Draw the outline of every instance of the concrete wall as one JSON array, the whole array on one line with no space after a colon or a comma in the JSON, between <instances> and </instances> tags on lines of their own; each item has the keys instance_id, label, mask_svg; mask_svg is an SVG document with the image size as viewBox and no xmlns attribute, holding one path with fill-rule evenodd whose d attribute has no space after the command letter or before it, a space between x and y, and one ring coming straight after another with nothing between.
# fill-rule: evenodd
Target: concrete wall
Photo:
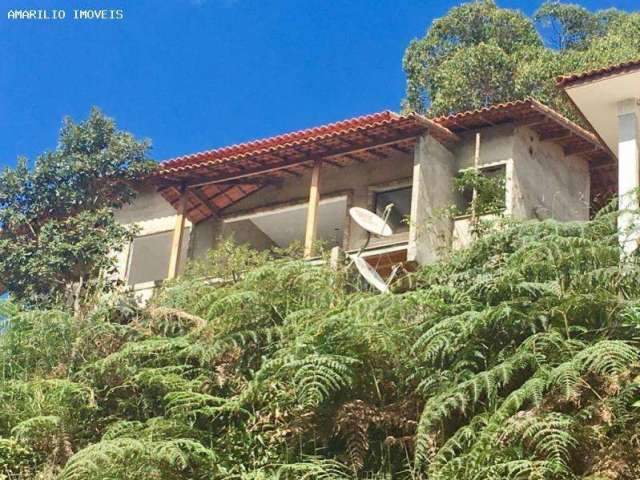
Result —
<instances>
[{"instance_id":1,"label":"concrete wall","mask_svg":"<svg viewBox=\"0 0 640 480\"><path fill-rule=\"evenodd\" d=\"M535 132L525 126L502 125L481 130L480 155L479 165L504 164L506 181L505 213L519 219L537 219L553 218L560 221L585 220L589 219L589 177L588 162L577 156L565 156L562 148L549 141L541 142ZM473 167L475 132L462 134L462 141L455 150L457 170ZM452 247L456 249L465 246L472 240L468 218L455 219Z\"/></svg>"},{"instance_id":2,"label":"concrete wall","mask_svg":"<svg viewBox=\"0 0 640 480\"><path fill-rule=\"evenodd\" d=\"M231 236L237 244L249 244L255 249L262 250L271 248L277 245L262 230L249 220L240 220L233 222L222 224L222 236L225 238Z\"/></svg>"},{"instance_id":3,"label":"concrete wall","mask_svg":"<svg viewBox=\"0 0 640 480\"><path fill-rule=\"evenodd\" d=\"M432 137L427 134L419 138L414 153L413 181L412 198L411 221L407 259L422 264L434 262L442 249L446 249L451 245L452 223L446 210L455 203L456 197L454 188L455 162L453 154Z\"/></svg>"},{"instance_id":4,"label":"concrete wall","mask_svg":"<svg viewBox=\"0 0 640 480\"><path fill-rule=\"evenodd\" d=\"M513 172L513 206L512 215L516 218L524 219L531 218L553 218L560 221L588 220L589 216L590 181L588 162L577 156L565 156L562 148L550 142L540 142L536 133L525 127L519 127L514 131Z\"/></svg>"},{"instance_id":5,"label":"concrete wall","mask_svg":"<svg viewBox=\"0 0 640 480\"><path fill-rule=\"evenodd\" d=\"M511 123L502 125L480 129L480 142L479 165L485 165L500 162L505 162L513 158L514 146L514 128ZM461 141L454 147L453 152L457 171L474 166L475 146L475 131L470 131L459 134Z\"/></svg>"},{"instance_id":6,"label":"concrete wall","mask_svg":"<svg viewBox=\"0 0 640 480\"><path fill-rule=\"evenodd\" d=\"M188 250L188 257L191 259L202 259L206 257L208 251L215 245L215 241L220 237L223 236L221 221L216 217L212 217L193 225Z\"/></svg>"}]
</instances>

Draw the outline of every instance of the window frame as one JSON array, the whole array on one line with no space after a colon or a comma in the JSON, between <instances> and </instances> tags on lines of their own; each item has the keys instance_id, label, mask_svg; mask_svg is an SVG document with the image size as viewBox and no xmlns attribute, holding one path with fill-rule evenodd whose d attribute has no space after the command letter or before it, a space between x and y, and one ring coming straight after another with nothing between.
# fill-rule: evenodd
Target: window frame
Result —
<instances>
[{"instance_id":1,"label":"window frame","mask_svg":"<svg viewBox=\"0 0 640 480\"><path fill-rule=\"evenodd\" d=\"M170 260L170 255L167 259L167 272L165 277L161 279L144 281L145 282L130 283L131 270L134 254L134 241L140 238L146 238L159 235L168 234L171 242L174 231L173 229L163 229L165 230L152 231L148 231L142 234L137 235L129 242L127 254L124 282L130 289L140 285L153 284L166 280L168 275L168 264ZM193 226L189 225L184 227L183 242L187 245L183 245L183 251L179 260L178 269L180 272L184 267L188 258L188 250L191 239L191 235Z\"/></svg>"},{"instance_id":2,"label":"window frame","mask_svg":"<svg viewBox=\"0 0 640 480\"><path fill-rule=\"evenodd\" d=\"M478 171L488 170L502 168L504 172L505 188L504 208L500 211L482 213L480 216L502 214L509 214L511 210L510 204L511 188L511 181L512 177L511 173L512 165L512 160L501 160L499 161L482 164L477 167ZM474 170L475 166L471 166L460 169L456 172L456 177L460 174L469 171ZM471 218L472 214L467 213L465 214L457 215L452 219L457 220ZM457 191L457 195L462 195L462 192Z\"/></svg>"},{"instance_id":3,"label":"window frame","mask_svg":"<svg viewBox=\"0 0 640 480\"><path fill-rule=\"evenodd\" d=\"M397 190L403 190L407 189L411 192L410 199L408 216L410 221L412 202L413 204L413 183L412 179L405 178L405 179L396 180L379 184L369 186L369 210L375 213L377 212L377 195ZM411 224L410 223L403 223L402 228L398 229L394 229L394 235L399 234L405 234L409 232Z\"/></svg>"}]
</instances>

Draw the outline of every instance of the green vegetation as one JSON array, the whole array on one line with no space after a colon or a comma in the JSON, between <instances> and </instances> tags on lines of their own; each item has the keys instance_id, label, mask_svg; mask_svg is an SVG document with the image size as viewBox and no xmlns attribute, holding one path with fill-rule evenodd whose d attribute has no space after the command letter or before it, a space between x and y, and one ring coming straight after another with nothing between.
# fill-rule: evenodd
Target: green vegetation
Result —
<instances>
[{"instance_id":1,"label":"green vegetation","mask_svg":"<svg viewBox=\"0 0 640 480\"><path fill-rule=\"evenodd\" d=\"M97 279L114 268L114 251L118 251L135 232L119 224L114 219L113 210L130 202L135 196L135 182L148 172L153 165L147 158L148 142L135 140L131 134L117 130L115 122L94 108L86 122L76 123L67 117L61 130L57 148L38 157L33 168L29 169L26 158L19 158L17 168L0 171L0 280L5 289L24 304L49 307L65 303L77 306L81 297L98 284L100 289L105 284Z\"/></svg>"},{"instance_id":2,"label":"green vegetation","mask_svg":"<svg viewBox=\"0 0 640 480\"><path fill-rule=\"evenodd\" d=\"M457 177L454 179L456 188L461 194L465 203L462 208L458 207L454 210L453 215L468 215L501 214L505 208L506 204L506 182L504 171L499 171L497 175L491 175L472 169L468 169L459 173ZM474 189L476 193L474 197L473 193Z\"/></svg>"},{"instance_id":3,"label":"green vegetation","mask_svg":"<svg viewBox=\"0 0 640 480\"><path fill-rule=\"evenodd\" d=\"M134 232L114 222L113 211L135 198L133 183L148 172L147 144L117 130L114 123L95 109L86 123L65 122L57 150L40 156L31 172L24 162L0 175L0 277L14 300L0 303L0 480L375 479L640 479L640 266L635 256L621 263L613 209L586 223L514 222L504 219L470 247L416 273L410 291L387 296L360 291L355 273L291 260L293 250L259 253L227 241L179 280L166 284L145 308L103 280L113 266L112 255ZM532 94L555 107L561 102L551 83L554 75L639 56L639 15L611 11L592 13L574 5L544 4L534 21L553 30L553 49L546 48L531 19L486 0L455 8L408 48L404 63L409 79L407 107L441 114ZM469 171L456 180L460 190L476 189L475 214L489 213L504 207L504 180Z\"/></svg>"},{"instance_id":4,"label":"green vegetation","mask_svg":"<svg viewBox=\"0 0 640 480\"><path fill-rule=\"evenodd\" d=\"M496 103L528 97L534 97L552 107L573 116L571 108L555 86L555 77L640 58L640 14L611 9L591 12L578 5L549 1L543 4L531 19L518 10L499 8L493 0L477 0L452 9L447 15L434 21L423 38L413 40L406 50L403 65L407 78L407 88L404 108L439 115L487 106Z\"/></svg>"},{"instance_id":5,"label":"green vegetation","mask_svg":"<svg viewBox=\"0 0 640 480\"><path fill-rule=\"evenodd\" d=\"M212 271L224 269L223 261L235 272L222 283L209 283L190 274L166 286L145 309L125 298L112 292L88 302L79 321L62 310L23 310L8 302L1 307L7 322L0 343L3 378L0 390L0 479L129 479L428 479L547 478L634 479L640 477L640 367L637 339L640 333L640 268L634 257L620 266L614 215L604 212L590 223L507 223L441 263L419 271L415 291L382 296L353 289L353 274L285 259L264 259L245 249L227 249L210 257Z\"/></svg>"}]
</instances>

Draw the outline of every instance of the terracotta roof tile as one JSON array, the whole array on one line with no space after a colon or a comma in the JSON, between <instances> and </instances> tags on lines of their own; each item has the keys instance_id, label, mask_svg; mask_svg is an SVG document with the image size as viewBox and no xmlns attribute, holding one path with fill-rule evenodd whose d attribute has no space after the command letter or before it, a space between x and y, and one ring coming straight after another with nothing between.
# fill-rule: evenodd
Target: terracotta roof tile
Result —
<instances>
[{"instance_id":1,"label":"terracotta roof tile","mask_svg":"<svg viewBox=\"0 0 640 480\"><path fill-rule=\"evenodd\" d=\"M182 156L161 162L155 175L163 175L240 160L250 157L277 151L285 148L308 144L333 137L351 134L408 120L412 120L439 130L442 135L452 135L443 128L416 114L402 115L389 111L383 111L320 126L229 146Z\"/></svg>"},{"instance_id":2,"label":"terracotta roof tile","mask_svg":"<svg viewBox=\"0 0 640 480\"><path fill-rule=\"evenodd\" d=\"M496 124L519 121L524 123L528 119L535 119L541 116L547 117L549 121L569 130L577 136L599 147L604 147L596 136L591 132L578 125L561 114L534 99L527 99L501 103L478 109L434 118L433 121L455 132L465 130L484 127Z\"/></svg>"},{"instance_id":3,"label":"terracotta roof tile","mask_svg":"<svg viewBox=\"0 0 640 480\"><path fill-rule=\"evenodd\" d=\"M610 164L610 154L596 136L553 110L532 99L527 99L498 104L483 108L430 119L415 113L404 115L386 111L263 139L178 157L161 163L151 179L157 183L163 196L174 205L179 197L178 186L186 186L189 200L188 218L196 223L220 211L263 187L268 179L276 181L291 175L301 175L316 158L326 158L340 167L356 161L366 161L380 157L371 153L382 153L391 143L398 150L409 153L417 137L426 131L445 144L453 143L459 139L456 133L509 122L527 125L539 134L541 139L549 139L562 147L567 155L578 154L588 159L593 165ZM263 183L252 181L249 177L259 178Z\"/></svg>"},{"instance_id":4,"label":"terracotta roof tile","mask_svg":"<svg viewBox=\"0 0 640 480\"><path fill-rule=\"evenodd\" d=\"M640 59L630 61L604 67L576 74L567 75L558 77L557 79L556 86L564 88L588 81L596 80L605 77L639 69L640 69Z\"/></svg>"}]
</instances>

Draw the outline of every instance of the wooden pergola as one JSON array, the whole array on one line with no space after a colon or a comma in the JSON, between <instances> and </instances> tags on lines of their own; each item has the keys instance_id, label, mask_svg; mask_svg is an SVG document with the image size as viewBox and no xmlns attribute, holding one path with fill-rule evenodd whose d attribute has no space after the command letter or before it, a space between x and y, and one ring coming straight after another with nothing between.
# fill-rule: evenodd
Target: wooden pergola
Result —
<instances>
[{"instance_id":1,"label":"wooden pergola","mask_svg":"<svg viewBox=\"0 0 640 480\"><path fill-rule=\"evenodd\" d=\"M311 177L305 237L305 258L313 256L313 247L316 237L322 166L326 164L339 168L354 164L384 159L395 152L412 153L417 137L427 132L444 144L456 142L459 138L446 127L415 113L402 115L387 111L270 138L180 157L161 163L150 179L164 198L173 205L177 212L172 244L168 279L176 278L186 219L196 224L209 218L220 215L229 207L266 186L282 183L286 179L300 177L310 171Z\"/></svg>"}]
</instances>

